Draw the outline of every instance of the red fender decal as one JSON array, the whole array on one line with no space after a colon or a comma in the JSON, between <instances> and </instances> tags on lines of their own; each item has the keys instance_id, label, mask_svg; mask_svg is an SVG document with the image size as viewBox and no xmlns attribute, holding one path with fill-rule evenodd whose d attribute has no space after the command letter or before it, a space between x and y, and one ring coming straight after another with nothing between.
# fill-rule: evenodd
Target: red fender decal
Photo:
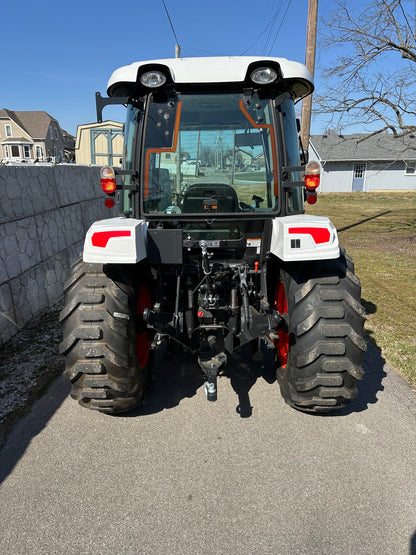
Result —
<instances>
[{"instance_id":1,"label":"red fender decal","mask_svg":"<svg viewBox=\"0 0 416 555\"><path fill-rule=\"evenodd\" d=\"M95 232L92 236L92 245L95 247L99 247L104 248L107 246L108 242L111 238L120 237L131 237L131 230L114 230L112 231L105 231Z\"/></svg>"},{"instance_id":2,"label":"red fender decal","mask_svg":"<svg viewBox=\"0 0 416 555\"><path fill-rule=\"evenodd\" d=\"M289 234L307 234L311 235L313 239L316 244L327 243L330 239L330 232L327 228L309 227L290 227L289 230Z\"/></svg>"}]
</instances>

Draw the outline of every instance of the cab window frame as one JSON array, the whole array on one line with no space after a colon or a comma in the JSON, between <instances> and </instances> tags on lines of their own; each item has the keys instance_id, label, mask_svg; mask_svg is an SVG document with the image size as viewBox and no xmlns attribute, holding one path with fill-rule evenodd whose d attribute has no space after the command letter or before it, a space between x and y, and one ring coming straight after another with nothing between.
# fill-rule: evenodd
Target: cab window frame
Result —
<instances>
[{"instance_id":1,"label":"cab window frame","mask_svg":"<svg viewBox=\"0 0 416 555\"><path fill-rule=\"evenodd\" d=\"M275 93L267 95L270 119L270 124L274 131L275 148L276 156L276 165L275 170L278 183L278 196L271 196L274 199L271 211L248 212L240 211L210 214L198 213L169 213L159 212L153 213L145 210L143 189L146 158L146 137L150 108L154 100L155 94L152 93L147 96L142 119L140 163L140 195L138 195L138 210L141 218L148 220L162 219L171 220L206 220L210 219L217 220L235 220L239 215L245 219L259 219L271 217L276 217L281 212L283 204L283 190L281 186L281 173L282 161L280 148L281 124L277 116L275 106L275 100L277 95ZM173 101L178 102L178 99L188 96L195 96L208 93L198 90L188 89L184 92L178 91L174 91L167 92L164 96L164 101ZM245 92L241 89L226 90L215 90L216 94L232 95L238 93L241 97L241 99L245 98ZM269 185L273 191L273 179Z\"/></svg>"}]
</instances>

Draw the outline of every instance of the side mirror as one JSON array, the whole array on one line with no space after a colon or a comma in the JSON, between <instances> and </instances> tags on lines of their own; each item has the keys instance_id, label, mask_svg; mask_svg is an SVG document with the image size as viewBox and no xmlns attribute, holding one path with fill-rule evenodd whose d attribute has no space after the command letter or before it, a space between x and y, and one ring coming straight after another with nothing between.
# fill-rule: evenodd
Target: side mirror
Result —
<instances>
[{"instance_id":1,"label":"side mirror","mask_svg":"<svg viewBox=\"0 0 416 555\"><path fill-rule=\"evenodd\" d=\"M308 163L309 159L309 153L307 149L305 150L303 146L301 136L300 134L301 130L301 126L300 119L296 117L296 122L297 130L299 138L300 156L302 164L306 165Z\"/></svg>"},{"instance_id":2,"label":"side mirror","mask_svg":"<svg viewBox=\"0 0 416 555\"><path fill-rule=\"evenodd\" d=\"M306 165L309 161L309 152L304 150L302 145L301 141L299 141L300 147L300 156L302 165Z\"/></svg>"}]
</instances>

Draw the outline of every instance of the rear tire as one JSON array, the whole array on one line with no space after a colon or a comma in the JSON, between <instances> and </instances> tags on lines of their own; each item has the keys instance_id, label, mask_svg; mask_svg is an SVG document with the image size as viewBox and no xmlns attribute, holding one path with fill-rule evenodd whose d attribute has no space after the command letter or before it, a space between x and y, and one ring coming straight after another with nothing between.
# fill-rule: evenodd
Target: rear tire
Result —
<instances>
[{"instance_id":1,"label":"rear tire","mask_svg":"<svg viewBox=\"0 0 416 555\"><path fill-rule=\"evenodd\" d=\"M341 251L341 256L334 260L317 261L286 264L281 268L275 291L275 307L280 312L287 312L287 329L279 332L279 338L276 342L277 376L282 395L289 405L302 411L311 412L327 412L342 407L357 395L356 381L362 378L361 358L367 346L362 332L366 314L361 305L361 285L354 273L352 260Z\"/></svg>"},{"instance_id":2,"label":"rear tire","mask_svg":"<svg viewBox=\"0 0 416 555\"><path fill-rule=\"evenodd\" d=\"M143 271L138 287L133 276L131 267L90 264L79 261L74 265L72 275L65 285L65 304L60 316L63 327L63 340L60 346L60 353L64 354L66 366L63 377L72 383L71 396L83 406L87 408L109 413L129 411L143 400L150 380L153 356L145 324L141 318L144 308L151 306L149 286Z\"/></svg>"}]
</instances>

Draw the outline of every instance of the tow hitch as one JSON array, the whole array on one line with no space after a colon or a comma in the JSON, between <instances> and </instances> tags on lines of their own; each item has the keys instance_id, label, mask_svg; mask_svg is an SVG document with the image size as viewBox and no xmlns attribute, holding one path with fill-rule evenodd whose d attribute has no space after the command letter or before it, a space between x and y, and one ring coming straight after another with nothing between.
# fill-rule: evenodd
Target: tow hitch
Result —
<instances>
[{"instance_id":1,"label":"tow hitch","mask_svg":"<svg viewBox=\"0 0 416 555\"><path fill-rule=\"evenodd\" d=\"M207 379L204 384L204 389L207 400L212 401L217 401L217 377L220 370L227 362L227 355L223 352L221 352L209 359L198 357L198 362L205 374Z\"/></svg>"}]
</instances>

